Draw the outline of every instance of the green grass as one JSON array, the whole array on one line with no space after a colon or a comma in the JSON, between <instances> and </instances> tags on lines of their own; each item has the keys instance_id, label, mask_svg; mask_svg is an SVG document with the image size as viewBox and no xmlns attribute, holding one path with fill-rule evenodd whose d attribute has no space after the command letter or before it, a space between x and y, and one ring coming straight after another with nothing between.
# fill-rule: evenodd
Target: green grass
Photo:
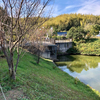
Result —
<instances>
[{"instance_id":1,"label":"green grass","mask_svg":"<svg viewBox=\"0 0 100 100\"><path fill-rule=\"evenodd\" d=\"M4 55L3 54L3 53L0 49L0 56Z\"/></svg>"},{"instance_id":2,"label":"green grass","mask_svg":"<svg viewBox=\"0 0 100 100\"><path fill-rule=\"evenodd\" d=\"M79 81L75 85L75 80L74 78L70 76L66 73L57 68L54 69L53 67L55 66L52 62L51 60L42 59L41 57L40 62L39 64L36 64L36 60L35 62L36 56L31 55L30 53L26 53L20 62L18 68L16 77L16 81L11 81L8 75L8 69L7 64L5 59L0 59L0 83L2 86L4 91L6 92L13 89L22 90L24 93L28 98L27 100L100 100L100 97L93 92L90 88ZM25 100L27 99L22 99Z\"/></svg>"}]
</instances>

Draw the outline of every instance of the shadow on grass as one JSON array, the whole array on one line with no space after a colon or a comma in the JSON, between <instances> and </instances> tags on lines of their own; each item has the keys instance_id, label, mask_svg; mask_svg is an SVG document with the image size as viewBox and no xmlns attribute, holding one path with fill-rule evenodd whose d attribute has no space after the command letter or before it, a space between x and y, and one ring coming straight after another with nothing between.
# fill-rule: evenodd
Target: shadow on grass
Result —
<instances>
[{"instance_id":1,"label":"shadow on grass","mask_svg":"<svg viewBox=\"0 0 100 100\"><path fill-rule=\"evenodd\" d=\"M97 38L90 38L92 39L87 39L85 40L87 44L88 43L94 42L98 40Z\"/></svg>"},{"instance_id":2,"label":"shadow on grass","mask_svg":"<svg viewBox=\"0 0 100 100\"><path fill-rule=\"evenodd\" d=\"M40 65L36 63L36 60L35 62L31 61L29 62L32 63L34 65Z\"/></svg>"}]
</instances>

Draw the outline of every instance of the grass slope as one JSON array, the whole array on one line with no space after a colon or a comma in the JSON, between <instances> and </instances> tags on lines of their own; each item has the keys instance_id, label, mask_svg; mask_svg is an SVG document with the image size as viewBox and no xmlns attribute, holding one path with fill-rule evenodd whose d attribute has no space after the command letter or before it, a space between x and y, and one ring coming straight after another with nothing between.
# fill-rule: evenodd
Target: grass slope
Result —
<instances>
[{"instance_id":1,"label":"grass slope","mask_svg":"<svg viewBox=\"0 0 100 100\"><path fill-rule=\"evenodd\" d=\"M40 63L38 64L36 64L36 60L35 62L36 57L28 53L26 53L26 54L22 59L19 64L17 72L17 77L16 81L13 81L9 79L8 74L8 69L7 64L5 59L0 59L0 83L2 86L6 94L7 91L14 90L18 90L23 92L27 97L27 99L23 98L17 98L17 100L100 100L100 98L87 86L80 82L79 81L76 85L75 83L75 79L67 74L68 73L63 72L59 69L58 68L52 69L54 68L54 64L50 61L44 59L40 59ZM12 100L11 98L10 100Z\"/></svg>"}]
</instances>

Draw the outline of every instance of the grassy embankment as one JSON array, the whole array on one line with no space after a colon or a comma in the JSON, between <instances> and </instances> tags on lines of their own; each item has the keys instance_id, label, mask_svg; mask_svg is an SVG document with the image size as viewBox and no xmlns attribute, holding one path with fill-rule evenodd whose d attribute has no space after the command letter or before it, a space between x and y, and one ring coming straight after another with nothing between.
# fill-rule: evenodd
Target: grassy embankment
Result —
<instances>
[{"instance_id":1,"label":"grassy embankment","mask_svg":"<svg viewBox=\"0 0 100 100\"><path fill-rule=\"evenodd\" d=\"M68 53L72 53L77 54L77 53L89 55L100 55L100 39L94 38L88 40L87 41L86 39L84 43L81 43L81 41L77 42L75 42L75 46L67 51Z\"/></svg>"},{"instance_id":2,"label":"grassy embankment","mask_svg":"<svg viewBox=\"0 0 100 100\"><path fill-rule=\"evenodd\" d=\"M52 61L44 59L40 59L40 63L38 64L35 63L37 62L33 59L36 59L36 57L28 53L26 53L26 54L22 59L19 64L17 72L17 77L16 81L13 81L9 79L8 74L8 69L7 64L5 59L1 59L0 57L0 84L2 85L4 92L5 90L6 97L10 97L11 96L12 98L8 100L14 100L14 99L9 92L9 91L13 91L17 90L16 94L19 91L23 92L23 95L19 96L21 97L16 97L16 100L100 100L100 96L99 98L90 88L79 81L76 85L75 83L75 79L67 74L68 73L63 72L59 69L54 67L54 65L52 62ZM0 96L0 100L2 100L2 96ZM26 98L28 99L25 99Z\"/></svg>"}]
</instances>

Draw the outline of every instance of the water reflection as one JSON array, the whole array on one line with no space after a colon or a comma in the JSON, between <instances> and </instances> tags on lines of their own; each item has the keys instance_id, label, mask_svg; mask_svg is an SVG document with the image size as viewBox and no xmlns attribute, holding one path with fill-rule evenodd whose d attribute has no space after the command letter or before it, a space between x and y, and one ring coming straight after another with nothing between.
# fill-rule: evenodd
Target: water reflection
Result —
<instances>
[{"instance_id":1,"label":"water reflection","mask_svg":"<svg viewBox=\"0 0 100 100\"><path fill-rule=\"evenodd\" d=\"M62 56L57 58L61 61L56 64L61 65L67 65L67 67L70 71L74 72L74 71L78 73L81 73L83 69L87 71L88 70L91 68L95 68L98 67L98 63L100 62L100 57L90 56L75 55L70 55L72 56L67 55L69 56ZM64 61L66 62L61 62Z\"/></svg>"},{"instance_id":2,"label":"water reflection","mask_svg":"<svg viewBox=\"0 0 100 100\"><path fill-rule=\"evenodd\" d=\"M100 78L99 80L100 74L100 57L94 56L88 56L76 55L73 55L69 56L61 56L57 58L61 61L59 62L57 62L58 67L62 70L66 72L72 76L74 77L78 77L80 80L86 84L88 84L95 89L99 90L100 92Z\"/></svg>"}]
</instances>

